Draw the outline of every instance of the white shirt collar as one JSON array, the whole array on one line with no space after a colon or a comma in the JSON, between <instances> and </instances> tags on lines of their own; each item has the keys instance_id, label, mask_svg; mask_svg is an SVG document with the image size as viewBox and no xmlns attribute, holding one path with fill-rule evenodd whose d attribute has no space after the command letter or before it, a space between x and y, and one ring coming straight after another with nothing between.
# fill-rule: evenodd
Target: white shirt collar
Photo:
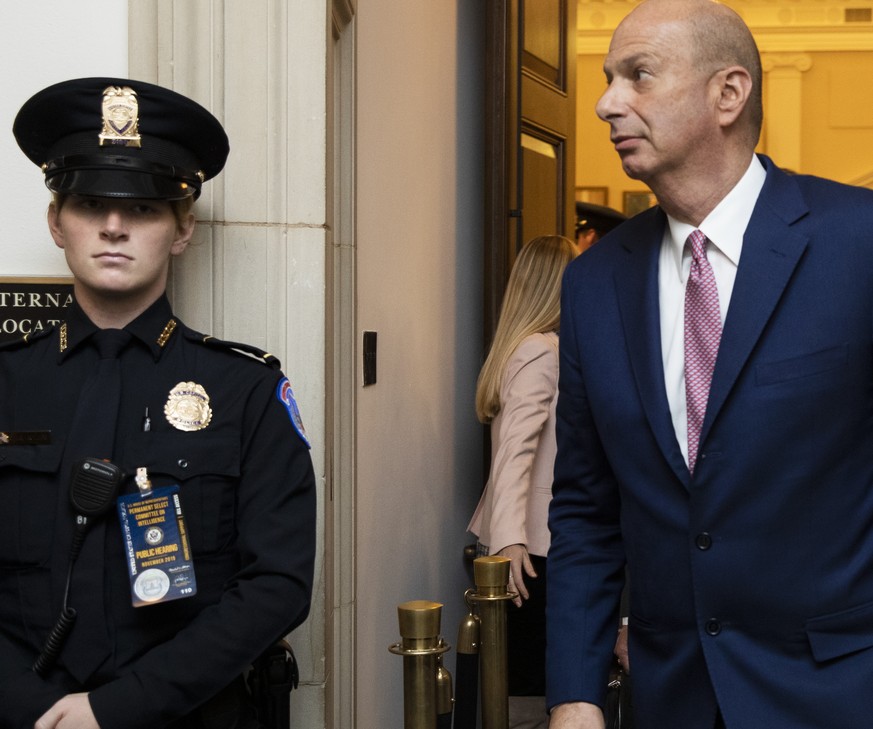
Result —
<instances>
[{"instance_id":1,"label":"white shirt collar","mask_svg":"<svg viewBox=\"0 0 873 729\"><path fill-rule=\"evenodd\" d=\"M697 228L688 224L683 223L668 215L669 233L668 237L671 257L675 264L681 280L684 280L683 269L683 254L690 258L690 253L685 254L685 243L691 231L698 229L737 267L739 262L744 234L749 221L766 178L766 171L757 156L753 155L748 169L732 190L723 198Z\"/></svg>"}]
</instances>

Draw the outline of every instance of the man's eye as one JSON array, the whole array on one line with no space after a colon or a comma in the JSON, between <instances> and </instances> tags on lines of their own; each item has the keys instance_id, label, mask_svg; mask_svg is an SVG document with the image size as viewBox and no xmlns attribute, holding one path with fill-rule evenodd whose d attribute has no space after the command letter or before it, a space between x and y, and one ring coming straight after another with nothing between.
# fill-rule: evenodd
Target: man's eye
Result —
<instances>
[{"instance_id":1,"label":"man's eye","mask_svg":"<svg viewBox=\"0 0 873 729\"><path fill-rule=\"evenodd\" d=\"M634 80L644 80L650 78L651 74L645 69L641 68L636 68L633 73Z\"/></svg>"}]
</instances>

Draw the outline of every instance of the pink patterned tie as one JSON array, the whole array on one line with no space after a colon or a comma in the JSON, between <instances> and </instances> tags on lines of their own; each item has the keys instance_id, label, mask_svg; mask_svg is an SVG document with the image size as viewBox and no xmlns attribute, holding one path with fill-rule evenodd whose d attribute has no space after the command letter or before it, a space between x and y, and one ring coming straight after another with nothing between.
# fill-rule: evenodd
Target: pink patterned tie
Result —
<instances>
[{"instance_id":1,"label":"pink patterned tie","mask_svg":"<svg viewBox=\"0 0 873 729\"><path fill-rule=\"evenodd\" d=\"M698 454L699 439L707 404L709 392L722 330L717 286L712 268L706 256L706 236L698 230L694 230L688 238L692 255L689 277L686 284L684 337L685 357L685 375L688 433L688 468L693 474Z\"/></svg>"}]
</instances>

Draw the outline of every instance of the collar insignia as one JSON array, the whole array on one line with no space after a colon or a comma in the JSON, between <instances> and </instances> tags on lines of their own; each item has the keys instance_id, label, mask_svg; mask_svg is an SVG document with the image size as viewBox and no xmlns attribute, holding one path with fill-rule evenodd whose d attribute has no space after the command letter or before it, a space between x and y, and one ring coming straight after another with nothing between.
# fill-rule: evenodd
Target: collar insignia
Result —
<instances>
[{"instance_id":1,"label":"collar insignia","mask_svg":"<svg viewBox=\"0 0 873 729\"><path fill-rule=\"evenodd\" d=\"M157 340L157 344L162 348L164 347L177 326L177 321L174 319L170 319L164 328Z\"/></svg>"}]
</instances>

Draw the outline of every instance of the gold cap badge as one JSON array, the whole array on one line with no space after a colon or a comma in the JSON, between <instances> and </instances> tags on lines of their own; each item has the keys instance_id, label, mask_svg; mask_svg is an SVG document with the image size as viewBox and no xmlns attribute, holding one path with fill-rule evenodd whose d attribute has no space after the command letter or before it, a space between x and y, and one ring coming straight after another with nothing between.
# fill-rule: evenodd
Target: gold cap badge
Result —
<instances>
[{"instance_id":1,"label":"gold cap badge","mask_svg":"<svg viewBox=\"0 0 873 729\"><path fill-rule=\"evenodd\" d=\"M171 389L164 411L167 419L171 426L182 431L196 431L206 428L211 421L212 411L209 405L209 397L202 386L193 382L181 382Z\"/></svg>"},{"instance_id":2,"label":"gold cap badge","mask_svg":"<svg viewBox=\"0 0 873 729\"><path fill-rule=\"evenodd\" d=\"M136 92L128 86L108 86L103 92L102 105L103 127L99 137L100 146L113 145L141 148L141 139L138 129L138 102Z\"/></svg>"}]
</instances>

